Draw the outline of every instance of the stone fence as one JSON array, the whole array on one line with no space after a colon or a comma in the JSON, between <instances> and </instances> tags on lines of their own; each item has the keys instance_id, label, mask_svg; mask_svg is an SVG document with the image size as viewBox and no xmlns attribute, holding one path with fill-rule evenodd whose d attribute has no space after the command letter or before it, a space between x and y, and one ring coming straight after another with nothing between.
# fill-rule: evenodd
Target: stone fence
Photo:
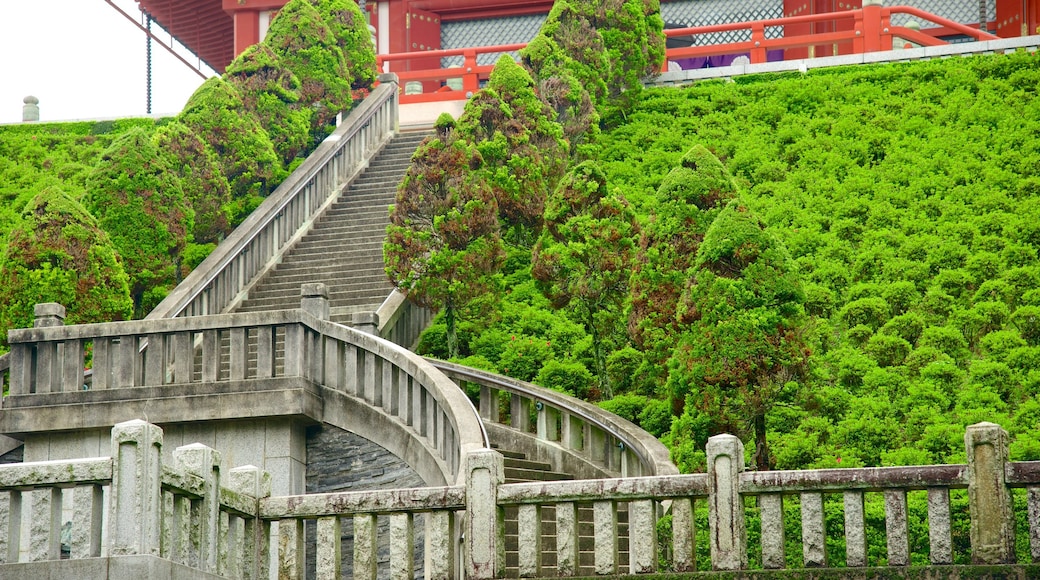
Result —
<instances>
[{"instance_id":1,"label":"stone fence","mask_svg":"<svg viewBox=\"0 0 1040 580\"><path fill-rule=\"evenodd\" d=\"M110 457L67 461L51 461L0 466L0 577L13 580L47 578L49 571L72 578L141 578L145 577L267 579L269 525L257 517L257 499L270 493L269 478L254 466L241 466L221 475L219 452L198 443L180 447L173 454L173 465L162 464L163 431L156 426L137 419L116 425L112 430Z\"/></svg>"},{"instance_id":2,"label":"stone fence","mask_svg":"<svg viewBox=\"0 0 1040 580\"><path fill-rule=\"evenodd\" d=\"M478 409L488 431L500 435L493 440L511 440L514 451L523 451L528 457L549 462L554 470L573 473L583 479L677 474L668 449L649 433L628 421L589 403L534 384L489 372L433 359L426 359L436 368L465 388L471 384L477 391Z\"/></svg>"},{"instance_id":3,"label":"stone fence","mask_svg":"<svg viewBox=\"0 0 1040 580\"><path fill-rule=\"evenodd\" d=\"M845 574L870 571L898 576L911 562L907 493L927 492L929 578L959 577L968 572L954 562L969 555L956 553L951 520L968 520L971 563L1010 577L1036 577L1040 555L1040 462L1007 462L1007 433L990 422L969 426L965 438L967 465L756 472L744 472L744 448L737 437L719 434L707 442L707 474L551 482L503 484L502 456L490 449L476 450L464 457L464 484L454 486L270 497L268 476L251 467L235 468L223 480L217 451L198 444L177 448L173 467L161 465L162 430L141 421L130 421L112 429L112 458L0 466L0 563L84 560L82 570L95 570L99 558L116 571L123 556L153 556L150 566L165 566L176 579L178 569L191 568L224 578L268 578L272 562L280 579L340 579L344 559L350 557L355 578L453 578L496 578L505 571L504 514L514 509L519 537L518 572L521 577L638 574L698 571L709 571L746 571L752 561L762 577L785 566L784 501L796 497L800 506L801 562L805 570L828 567L824 507L827 496L840 496L844 510ZM883 494L886 568L868 560L864 493ZM1016 562L1015 515L1028 521L1029 562ZM746 522L752 498L760 518L759 553L751 553ZM417 519L422 518L425 563L418 571L413 557ZM967 489L968 506L963 515L951 510L950 490ZM31 567L0 566L3 578L30 578ZM1013 490L1026 489L1026 514L1014 514ZM378 545L389 545L389 564L376 565ZM694 514L707 508L707 542ZM377 537L377 518L389 519L387 537ZM304 552L314 549L314 569L306 570ZM667 513L672 533L661 534L659 523ZM627 528L627 545L619 546L620 528ZM341 553L344 539L354 545L350 555ZM348 517L353 523L350 534L340 525ZM86 574L87 578L124 577Z\"/></svg>"}]
</instances>

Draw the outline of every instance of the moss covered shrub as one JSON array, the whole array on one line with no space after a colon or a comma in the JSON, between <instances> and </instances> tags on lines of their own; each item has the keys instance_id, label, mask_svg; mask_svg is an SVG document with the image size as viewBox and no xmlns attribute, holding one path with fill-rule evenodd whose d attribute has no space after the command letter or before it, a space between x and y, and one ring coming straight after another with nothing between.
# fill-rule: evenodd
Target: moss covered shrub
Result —
<instances>
[{"instance_id":1,"label":"moss covered shrub","mask_svg":"<svg viewBox=\"0 0 1040 580\"><path fill-rule=\"evenodd\" d=\"M67 307L67 323L97 322L126 319L131 315L132 308L127 275L117 256L111 240L85 208L57 187L51 187L37 194L23 210L18 223L9 233L9 242L0 261L0 277L4 282L0 287L0 328L32 327L34 305L43 302L58 302ZM6 344L6 331L0 338Z\"/></svg>"}]
</instances>

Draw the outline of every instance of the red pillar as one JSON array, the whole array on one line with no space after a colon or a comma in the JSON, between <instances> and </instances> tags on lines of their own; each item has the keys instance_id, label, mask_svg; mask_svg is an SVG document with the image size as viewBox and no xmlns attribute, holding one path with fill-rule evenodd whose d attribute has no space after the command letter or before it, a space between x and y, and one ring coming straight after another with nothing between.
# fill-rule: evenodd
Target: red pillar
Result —
<instances>
[{"instance_id":1,"label":"red pillar","mask_svg":"<svg viewBox=\"0 0 1040 580\"><path fill-rule=\"evenodd\" d=\"M244 50L260 41L260 13L266 11L276 11L284 6L289 0L222 0L222 7L225 12L232 16L234 23L234 56L241 54Z\"/></svg>"}]
</instances>

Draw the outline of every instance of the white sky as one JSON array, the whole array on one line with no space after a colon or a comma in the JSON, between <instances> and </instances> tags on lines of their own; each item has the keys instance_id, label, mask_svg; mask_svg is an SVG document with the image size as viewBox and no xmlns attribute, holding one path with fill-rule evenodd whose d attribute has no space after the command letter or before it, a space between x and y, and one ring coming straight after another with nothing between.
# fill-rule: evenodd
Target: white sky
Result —
<instances>
[{"instance_id":1,"label":"white sky","mask_svg":"<svg viewBox=\"0 0 1040 580\"><path fill-rule=\"evenodd\" d=\"M55 121L136 116L146 114L146 35L104 0L0 0L0 123L21 122L23 98L30 94L40 99L40 121ZM203 79L153 41L152 56L152 111L157 114L177 114ZM112 0L140 23L141 13L135 0ZM169 44L169 35L153 23L152 32ZM181 47L179 52L192 64L198 64L197 58ZM203 65L207 76L216 74Z\"/></svg>"}]
</instances>

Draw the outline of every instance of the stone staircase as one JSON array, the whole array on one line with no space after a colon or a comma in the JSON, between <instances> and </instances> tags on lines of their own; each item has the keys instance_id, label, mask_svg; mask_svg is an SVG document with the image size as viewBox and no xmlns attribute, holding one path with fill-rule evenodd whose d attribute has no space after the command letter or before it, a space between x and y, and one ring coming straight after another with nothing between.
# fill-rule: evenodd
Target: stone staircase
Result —
<instances>
[{"instance_id":1,"label":"stone staircase","mask_svg":"<svg viewBox=\"0 0 1040 580\"><path fill-rule=\"evenodd\" d=\"M253 312L298 308L300 303L300 288L303 283L322 282L328 288L332 321L350 324L353 312L375 311L392 290L383 268L382 246L386 228L389 223L388 206L394 202L397 188L407 169L412 155L429 132L399 134L374 158L367 169L341 194L339 199L319 218L309 233L286 254L278 265L256 284L236 312Z\"/></svg>"}]
</instances>

